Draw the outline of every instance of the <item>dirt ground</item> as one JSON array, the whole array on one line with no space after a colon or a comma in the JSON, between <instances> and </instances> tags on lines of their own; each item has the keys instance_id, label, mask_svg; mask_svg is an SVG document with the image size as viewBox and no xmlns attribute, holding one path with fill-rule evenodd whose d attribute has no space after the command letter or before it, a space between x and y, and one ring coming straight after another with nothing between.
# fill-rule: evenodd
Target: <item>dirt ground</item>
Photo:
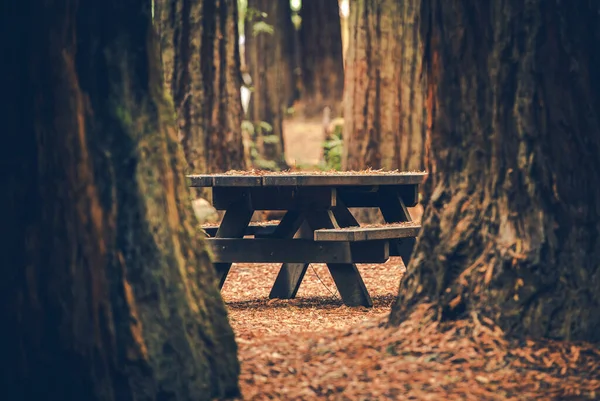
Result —
<instances>
[{"instance_id":1,"label":"dirt ground","mask_svg":"<svg viewBox=\"0 0 600 401\"><path fill-rule=\"evenodd\" d=\"M428 305L423 305L398 328L386 328L386 321L405 268L400 258L391 258L385 265L358 265L359 270L374 301L373 308L344 306L325 265L315 264L309 268L295 300L268 300L268 294L279 269L279 265L234 265L221 292L228 307L231 324L236 334L241 365L240 385L244 399L251 400L491 400L600 400L600 350L588 344L545 341L516 342L507 340L500 329L477 315L470 316L469 320L442 324L431 319ZM288 122L285 126L289 162L312 164L319 160L321 123Z\"/></svg>"}]
</instances>

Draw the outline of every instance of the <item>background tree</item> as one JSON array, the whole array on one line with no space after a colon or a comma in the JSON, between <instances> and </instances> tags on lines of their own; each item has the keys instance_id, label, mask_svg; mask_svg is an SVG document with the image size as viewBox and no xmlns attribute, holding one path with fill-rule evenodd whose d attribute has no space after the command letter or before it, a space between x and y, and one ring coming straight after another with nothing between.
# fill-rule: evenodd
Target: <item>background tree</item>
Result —
<instances>
[{"instance_id":1,"label":"background tree","mask_svg":"<svg viewBox=\"0 0 600 401\"><path fill-rule=\"evenodd\" d=\"M11 147L2 147L2 180L5 192L0 205L3 232L0 290L0 317L4 326L0 350L5 366L0 383L8 398L27 400L104 400L149 399L197 400L237 395L238 367L235 342L204 243L194 233L194 219L182 170L183 157L174 126L174 111L163 95L159 53L152 26L150 2L144 0L91 2L68 0L49 2L28 0L10 4L0 16L0 23L16 35L1 37L10 78L3 87L11 101L3 110L4 134Z\"/></svg>"},{"instance_id":2,"label":"background tree","mask_svg":"<svg viewBox=\"0 0 600 401\"><path fill-rule=\"evenodd\" d=\"M424 122L424 87L420 78L422 45L417 30L417 10L413 1L377 0L361 0L350 3L350 33L346 60L344 94L344 142L343 169L360 170L368 167L373 168L408 170L423 170L426 146L426 132Z\"/></svg>"},{"instance_id":3,"label":"background tree","mask_svg":"<svg viewBox=\"0 0 600 401\"><path fill-rule=\"evenodd\" d=\"M283 119L288 107L292 105L295 95L295 89L293 72L294 58L294 29L291 18L291 10L289 1L254 0L248 0L245 28L245 50L246 62L252 81L253 92L249 107L249 115L257 130L256 141L259 154L269 163L258 167L282 168L286 166L284 154Z\"/></svg>"},{"instance_id":4,"label":"background tree","mask_svg":"<svg viewBox=\"0 0 600 401\"><path fill-rule=\"evenodd\" d=\"M165 84L171 94L178 113L181 139L190 172L222 172L232 169L244 170L249 166L245 155L241 129L243 114L240 91L241 83L238 23L237 0L158 0L156 7L156 22L160 35Z\"/></svg>"},{"instance_id":5,"label":"background tree","mask_svg":"<svg viewBox=\"0 0 600 401\"><path fill-rule=\"evenodd\" d=\"M340 115L344 81L344 70L342 46L342 35L338 0L309 0L303 1L300 11L301 23L299 31L299 47L301 71L302 91L301 95L304 106L305 114L309 116L321 113L324 107L330 107L336 117Z\"/></svg>"},{"instance_id":6,"label":"background tree","mask_svg":"<svg viewBox=\"0 0 600 401\"><path fill-rule=\"evenodd\" d=\"M432 96L426 111L434 119L431 133L432 159L429 167L431 195L424 215L423 230L390 318L390 324L397 324L418 303L433 302L433 311L441 320L478 314L493 319L510 335L600 341L600 239L598 235L600 200L600 80L596 72L600 70L600 56L597 51L600 35L600 3L593 1L582 2L505 0L492 2L421 0L421 36L425 42L425 60L428 87Z\"/></svg>"}]
</instances>

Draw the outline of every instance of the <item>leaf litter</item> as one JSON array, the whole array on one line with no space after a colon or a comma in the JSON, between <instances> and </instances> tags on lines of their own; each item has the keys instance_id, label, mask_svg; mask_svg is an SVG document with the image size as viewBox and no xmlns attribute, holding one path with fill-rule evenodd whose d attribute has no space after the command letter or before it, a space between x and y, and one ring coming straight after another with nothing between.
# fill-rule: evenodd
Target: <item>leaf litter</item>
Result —
<instances>
[{"instance_id":1,"label":"leaf litter","mask_svg":"<svg viewBox=\"0 0 600 401\"><path fill-rule=\"evenodd\" d=\"M384 265L357 265L373 299L374 308L348 307L343 305L325 265L318 264L308 270L296 300L269 300L268 295L280 265L234 265L223 289L223 296L228 306L231 324L235 330L241 367L240 385L244 400L284 399L289 400L363 400L386 399L427 400L526 400L537 399L560 400L592 400L600 398L600 350L591 344L553 341L519 341L506 339L503 332L488 319L472 314L468 319L441 323L430 318L432 305L422 304L398 328L387 328L386 323L404 268L399 258L392 258Z\"/></svg>"},{"instance_id":2,"label":"leaf litter","mask_svg":"<svg viewBox=\"0 0 600 401\"><path fill-rule=\"evenodd\" d=\"M344 306L325 264L314 264L309 267L295 300L268 299L269 292L281 265L275 264L234 264L221 293L228 307L230 322L235 332L241 369L239 382L244 400L378 400L382 399L423 400L600 400L600 349L592 344L554 341L509 340L491 320L473 313L466 320L439 322L432 319L432 305L423 303L397 328L386 328L387 319L405 269L401 258L391 257L386 264L361 264L357 266L373 300L373 308Z\"/></svg>"}]
</instances>

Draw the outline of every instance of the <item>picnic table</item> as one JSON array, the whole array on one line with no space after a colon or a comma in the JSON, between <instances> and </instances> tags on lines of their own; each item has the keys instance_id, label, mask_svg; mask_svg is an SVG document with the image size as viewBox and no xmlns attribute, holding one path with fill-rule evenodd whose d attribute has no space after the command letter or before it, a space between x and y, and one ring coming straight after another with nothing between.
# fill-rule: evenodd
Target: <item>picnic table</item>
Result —
<instances>
[{"instance_id":1,"label":"picnic table","mask_svg":"<svg viewBox=\"0 0 600 401\"><path fill-rule=\"evenodd\" d=\"M232 173L188 176L191 187L212 187L212 197L214 208L226 211L219 226L203 226L213 255L213 260L222 288L232 263L283 263L268 297L286 299L294 298L310 263L326 263L345 306L372 306L372 301L355 263L384 263L392 256L400 256L407 265L421 225L413 222L407 208L418 204L418 187L424 180L426 172L385 172L295 173ZM356 220L348 208L379 208L386 224L361 226ZM253 212L262 210L285 211L281 221L265 223L251 223Z\"/></svg>"}]
</instances>

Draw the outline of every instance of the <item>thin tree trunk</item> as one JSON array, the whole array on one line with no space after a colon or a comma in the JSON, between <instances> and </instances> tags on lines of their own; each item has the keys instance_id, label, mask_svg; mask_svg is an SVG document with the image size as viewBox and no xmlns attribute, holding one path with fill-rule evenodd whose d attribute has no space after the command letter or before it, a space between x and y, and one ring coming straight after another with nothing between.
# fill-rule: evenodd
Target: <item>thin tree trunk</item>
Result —
<instances>
[{"instance_id":1,"label":"thin tree trunk","mask_svg":"<svg viewBox=\"0 0 600 401\"><path fill-rule=\"evenodd\" d=\"M300 12L301 24L299 32L301 76L302 80L302 100L305 106L304 111L307 116L319 115L326 106L332 110L334 116L340 116L344 81L344 70L342 50L342 35L338 0L312 0L303 2Z\"/></svg>"},{"instance_id":2,"label":"thin tree trunk","mask_svg":"<svg viewBox=\"0 0 600 401\"><path fill-rule=\"evenodd\" d=\"M350 37L346 59L344 95L344 146L343 169L356 170L367 168L391 170L423 170L426 147L424 121L423 82L419 79L421 71L421 43L417 30L417 8L414 1L374 0L359 0L350 3Z\"/></svg>"},{"instance_id":3,"label":"thin tree trunk","mask_svg":"<svg viewBox=\"0 0 600 401\"><path fill-rule=\"evenodd\" d=\"M0 385L10 400L204 400L238 395L236 346L204 242L194 233L194 219L183 174L183 155L176 137L173 107L164 98L158 48L151 22L150 3L144 0L91 2L62 1L46 2L29 0L14 3L0 17L2 25L18 36L2 36L10 80L3 88L11 101L3 111L4 132L11 149L3 148L1 174L4 187L0 210L4 231L1 254L0 309L3 338L0 347L4 367Z\"/></svg>"},{"instance_id":4,"label":"thin tree trunk","mask_svg":"<svg viewBox=\"0 0 600 401\"><path fill-rule=\"evenodd\" d=\"M159 31L165 88L172 97L177 117L179 132L179 139L182 144L187 165L186 173L191 174L207 173L209 163L207 159L206 137L204 127L206 117L203 106L206 102L203 84L201 52L201 40L203 33L202 0L156 0L155 18L159 27ZM207 64L212 60L206 60Z\"/></svg>"},{"instance_id":5,"label":"thin tree trunk","mask_svg":"<svg viewBox=\"0 0 600 401\"><path fill-rule=\"evenodd\" d=\"M238 7L237 0L204 0L203 13L203 32L201 53L202 75L204 94L203 115L206 140L208 172L224 172L231 169L245 170L248 166L245 156L244 147L241 129L243 113L240 90L242 83L240 68L240 57L238 40Z\"/></svg>"},{"instance_id":6,"label":"thin tree trunk","mask_svg":"<svg viewBox=\"0 0 600 401\"><path fill-rule=\"evenodd\" d=\"M268 162L265 166L276 167L286 167L284 154L283 119L287 108L292 105L294 94L294 81L292 67L294 62L293 39L293 32L294 28L291 19L291 9L288 1L255 0L248 0L249 17L245 24L245 49L246 61L254 89L252 95L249 114L257 132L256 141L259 154ZM255 29L265 23L272 28L273 32L259 32ZM271 126L271 131L261 126L261 122L265 122Z\"/></svg>"},{"instance_id":7,"label":"thin tree trunk","mask_svg":"<svg viewBox=\"0 0 600 401\"><path fill-rule=\"evenodd\" d=\"M433 124L431 131L430 197L425 211L422 234L390 318L390 324L397 324L420 302L433 302L433 312L441 319L451 319L476 314L493 319L509 335L577 340L600 341L600 241L600 200L600 91L598 42L600 38L600 4L596 2L533 1L507 0L489 2L422 0L421 16L429 96L427 111Z\"/></svg>"},{"instance_id":8,"label":"thin tree trunk","mask_svg":"<svg viewBox=\"0 0 600 401\"><path fill-rule=\"evenodd\" d=\"M223 172L232 169L245 170L249 163L245 158L241 127L243 113L240 93L241 81L237 21L237 0L158 0L156 12L160 35L165 84L172 95L179 120L180 136L190 173Z\"/></svg>"}]
</instances>

